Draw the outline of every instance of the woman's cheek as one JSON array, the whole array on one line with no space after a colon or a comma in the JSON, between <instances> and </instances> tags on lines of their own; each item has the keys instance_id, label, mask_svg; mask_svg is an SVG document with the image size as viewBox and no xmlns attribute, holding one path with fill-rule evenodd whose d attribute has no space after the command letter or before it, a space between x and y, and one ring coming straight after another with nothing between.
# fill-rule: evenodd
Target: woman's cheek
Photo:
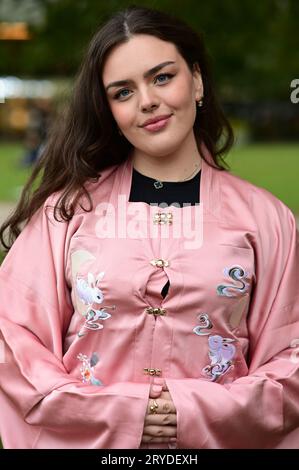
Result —
<instances>
[{"instance_id":1,"label":"woman's cheek","mask_svg":"<svg viewBox=\"0 0 299 470\"><path fill-rule=\"evenodd\" d=\"M188 76L184 79L178 80L176 83L175 89L173 88L171 89L172 93L172 98L173 106L177 107L178 109L188 107L193 100L192 99L192 87L193 83L192 80L188 79Z\"/></svg>"},{"instance_id":2,"label":"woman's cheek","mask_svg":"<svg viewBox=\"0 0 299 470\"><path fill-rule=\"evenodd\" d=\"M131 108L131 106L127 105L126 107L125 103L122 103L123 106L121 108L119 107L115 107L114 111L112 111L117 124L119 127L125 130L132 126L134 122L134 116L135 116Z\"/></svg>"}]
</instances>

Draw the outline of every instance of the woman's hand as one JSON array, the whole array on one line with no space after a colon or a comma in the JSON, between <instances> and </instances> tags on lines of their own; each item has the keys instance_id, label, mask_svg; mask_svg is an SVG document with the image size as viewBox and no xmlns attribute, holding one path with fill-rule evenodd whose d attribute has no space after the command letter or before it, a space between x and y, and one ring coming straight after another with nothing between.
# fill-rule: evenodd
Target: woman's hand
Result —
<instances>
[{"instance_id":1,"label":"woman's hand","mask_svg":"<svg viewBox=\"0 0 299 470\"><path fill-rule=\"evenodd\" d=\"M177 432L176 409L173 402L165 381L163 380L161 385L157 385L157 378L155 384L151 385L148 405L145 419L142 439L142 443L166 443L175 442ZM154 400L158 407L155 414L150 411L150 407L154 404Z\"/></svg>"}]
</instances>

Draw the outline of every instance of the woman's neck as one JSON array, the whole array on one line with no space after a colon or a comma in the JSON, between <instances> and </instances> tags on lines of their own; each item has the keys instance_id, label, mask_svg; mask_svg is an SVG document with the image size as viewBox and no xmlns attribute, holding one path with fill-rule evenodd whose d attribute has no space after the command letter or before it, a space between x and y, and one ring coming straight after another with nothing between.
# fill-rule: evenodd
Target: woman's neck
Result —
<instances>
[{"instance_id":1,"label":"woman's neck","mask_svg":"<svg viewBox=\"0 0 299 470\"><path fill-rule=\"evenodd\" d=\"M201 157L196 145L194 146L190 146L178 152L163 156L157 156L149 155L136 149L133 151L132 160L133 167L140 173L151 178L166 182L173 182L186 180L192 178L201 168Z\"/></svg>"}]
</instances>

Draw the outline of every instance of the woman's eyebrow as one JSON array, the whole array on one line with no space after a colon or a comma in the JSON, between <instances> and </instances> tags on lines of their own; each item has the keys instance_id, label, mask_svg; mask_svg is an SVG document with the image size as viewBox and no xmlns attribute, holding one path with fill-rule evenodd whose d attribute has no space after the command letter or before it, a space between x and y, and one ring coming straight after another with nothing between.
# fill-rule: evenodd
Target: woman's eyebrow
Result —
<instances>
[{"instance_id":1,"label":"woman's eyebrow","mask_svg":"<svg viewBox=\"0 0 299 470\"><path fill-rule=\"evenodd\" d=\"M143 77L146 78L152 75L167 65L176 63L174 62L176 61L168 61L161 63L150 69L144 73ZM120 86L127 85L133 82L132 80L128 79L123 79L125 80L116 81L111 83L106 87L106 91L108 91L109 88L114 87Z\"/></svg>"}]
</instances>

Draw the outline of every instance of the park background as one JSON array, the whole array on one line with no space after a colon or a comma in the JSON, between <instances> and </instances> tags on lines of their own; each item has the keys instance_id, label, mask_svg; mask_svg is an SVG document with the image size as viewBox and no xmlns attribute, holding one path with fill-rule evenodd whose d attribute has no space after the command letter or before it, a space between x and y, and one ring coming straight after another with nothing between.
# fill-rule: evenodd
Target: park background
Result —
<instances>
[{"instance_id":1,"label":"park background","mask_svg":"<svg viewBox=\"0 0 299 470\"><path fill-rule=\"evenodd\" d=\"M186 21L195 29L203 32L210 56L219 97L235 132L236 143L226 159L233 173L269 190L289 206L299 220L299 6L299 0L193 0L130 1L110 0L1 0L0 5L0 224L14 207L19 197L23 186L43 148L49 127L60 111L67 103L78 67L90 39L100 25L115 11L131 4L154 7L172 13Z\"/></svg>"},{"instance_id":2,"label":"park background","mask_svg":"<svg viewBox=\"0 0 299 470\"><path fill-rule=\"evenodd\" d=\"M249 0L161 0L157 1L134 1L135 4L155 7L173 13L186 21L195 29L203 32L210 55L219 96L236 134L236 144L226 159L233 172L269 190L286 203L295 214L299 215L298 171L299 167L299 102L299 68L299 0L263 0L256 2ZM46 134L51 122L67 102L77 70L89 40L98 27L113 12L132 3L127 1L75 0L1 0L0 5L0 223L13 207L46 139ZM292 86L297 81L298 93ZM292 92L295 99L291 101Z\"/></svg>"}]
</instances>

